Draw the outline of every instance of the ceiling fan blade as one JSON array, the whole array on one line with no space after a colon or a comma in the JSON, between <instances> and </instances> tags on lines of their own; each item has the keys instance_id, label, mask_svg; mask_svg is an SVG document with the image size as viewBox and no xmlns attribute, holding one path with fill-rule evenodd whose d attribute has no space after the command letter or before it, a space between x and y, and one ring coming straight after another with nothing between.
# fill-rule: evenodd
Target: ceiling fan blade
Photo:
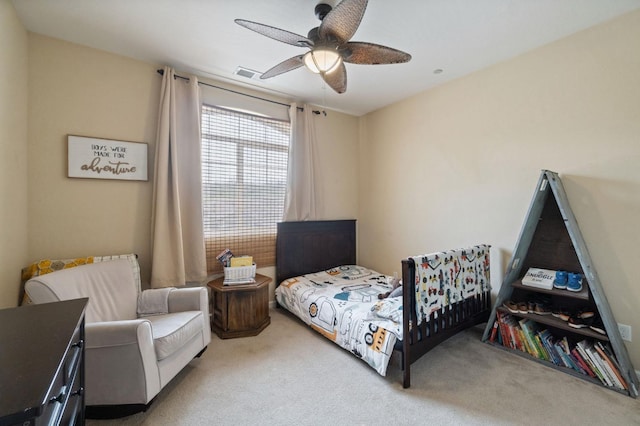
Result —
<instances>
[{"instance_id":1,"label":"ceiling fan blade","mask_svg":"<svg viewBox=\"0 0 640 426\"><path fill-rule=\"evenodd\" d=\"M346 92L347 84L347 79L346 68L343 62L341 62L338 68L329 73L321 73L323 80L335 91L339 94Z\"/></svg>"},{"instance_id":2,"label":"ceiling fan blade","mask_svg":"<svg viewBox=\"0 0 640 426\"><path fill-rule=\"evenodd\" d=\"M368 0L343 0L325 16L319 28L319 35L322 40L328 40L335 39L340 45L350 40L355 33L359 26L367 6Z\"/></svg>"},{"instance_id":3,"label":"ceiling fan blade","mask_svg":"<svg viewBox=\"0 0 640 426\"><path fill-rule=\"evenodd\" d=\"M267 79L298 68L303 66L303 55L299 55L288 59L276 65L268 70L260 76L260 79Z\"/></svg>"},{"instance_id":4,"label":"ceiling fan blade","mask_svg":"<svg viewBox=\"0 0 640 426\"><path fill-rule=\"evenodd\" d=\"M411 60L411 55L402 51L388 47L372 43L360 42L349 42L339 49L345 62L357 64L387 64L404 63Z\"/></svg>"},{"instance_id":5,"label":"ceiling fan blade","mask_svg":"<svg viewBox=\"0 0 640 426\"><path fill-rule=\"evenodd\" d=\"M265 36L281 42L300 47L312 47L314 43L306 37L291 32L267 25L254 22L242 19L236 19L233 21L239 25Z\"/></svg>"}]
</instances>

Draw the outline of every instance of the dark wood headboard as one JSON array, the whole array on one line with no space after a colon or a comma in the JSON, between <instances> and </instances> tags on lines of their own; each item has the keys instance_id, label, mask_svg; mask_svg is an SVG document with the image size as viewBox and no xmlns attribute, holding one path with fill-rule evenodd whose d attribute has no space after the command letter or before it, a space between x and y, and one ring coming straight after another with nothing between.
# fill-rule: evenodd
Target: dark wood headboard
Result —
<instances>
[{"instance_id":1,"label":"dark wood headboard","mask_svg":"<svg viewBox=\"0 0 640 426\"><path fill-rule=\"evenodd\" d=\"M341 265L356 264L356 236L355 219L349 220L283 222L277 223L276 262L276 286L286 279L304 274L317 272Z\"/></svg>"}]
</instances>

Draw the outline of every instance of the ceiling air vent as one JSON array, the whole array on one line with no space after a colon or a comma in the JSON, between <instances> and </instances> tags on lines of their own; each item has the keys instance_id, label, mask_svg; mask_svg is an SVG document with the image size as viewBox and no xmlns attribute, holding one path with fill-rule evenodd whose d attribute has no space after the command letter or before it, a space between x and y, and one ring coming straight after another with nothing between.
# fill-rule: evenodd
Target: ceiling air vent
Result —
<instances>
[{"instance_id":1,"label":"ceiling air vent","mask_svg":"<svg viewBox=\"0 0 640 426\"><path fill-rule=\"evenodd\" d=\"M234 74L250 79L257 79L260 77L261 73L258 72L250 69L239 66L235 70Z\"/></svg>"}]
</instances>

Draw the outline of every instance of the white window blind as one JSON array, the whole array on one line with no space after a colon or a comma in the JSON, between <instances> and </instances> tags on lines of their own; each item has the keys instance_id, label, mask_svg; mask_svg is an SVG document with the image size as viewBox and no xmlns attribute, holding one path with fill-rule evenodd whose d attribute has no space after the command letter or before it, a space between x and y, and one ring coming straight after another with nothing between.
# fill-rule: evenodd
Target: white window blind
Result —
<instances>
[{"instance_id":1,"label":"white window blind","mask_svg":"<svg viewBox=\"0 0 640 426\"><path fill-rule=\"evenodd\" d=\"M276 224L282 219L286 187L290 126L289 122L212 106L204 105L202 111L202 161L204 230L208 269L209 273L221 272L222 268L215 256L227 247L236 255L252 255L258 267L275 265L275 255Z\"/></svg>"}]
</instances>

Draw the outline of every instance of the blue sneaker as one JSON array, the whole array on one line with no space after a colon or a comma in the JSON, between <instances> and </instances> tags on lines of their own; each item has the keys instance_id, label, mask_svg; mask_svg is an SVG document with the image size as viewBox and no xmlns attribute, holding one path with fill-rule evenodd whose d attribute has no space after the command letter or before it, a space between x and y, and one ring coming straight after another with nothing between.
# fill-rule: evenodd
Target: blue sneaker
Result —
<instances>
[{"instance_id":1,"label":"blue sneaker","mask_svg":"<svg viewBox=\"0 0 640 426\"><path fill-rule=\"evenodd\" d=\"M567 287L567 283L565 282L559 282L556 280L554 280L553 285L554 288L559 289L566 289Z\"/></svg>"},{"instance_id":2,"label":"blue sneaker","mask_svg":"<svg viewBox=\"0 0 640 426\"><path fill-rule=\"evenodd\" d=\"M553 285L554 288L562 289L566 289L567 287L568 274L566 271L558 270L560 271L556 271L554 280Z\"/></svg>"},{"instance_id":3,"label":"blue sneaker","mask_svg":"<svg viewBox=\"0 0 640 426\"><path fill-rule=\"evenodd\" d=\"M578 273L569 273L568 281L567 282L566 287L567 291L578 292L582 290L582 275Z\"/></svg>"}]
</instances>

